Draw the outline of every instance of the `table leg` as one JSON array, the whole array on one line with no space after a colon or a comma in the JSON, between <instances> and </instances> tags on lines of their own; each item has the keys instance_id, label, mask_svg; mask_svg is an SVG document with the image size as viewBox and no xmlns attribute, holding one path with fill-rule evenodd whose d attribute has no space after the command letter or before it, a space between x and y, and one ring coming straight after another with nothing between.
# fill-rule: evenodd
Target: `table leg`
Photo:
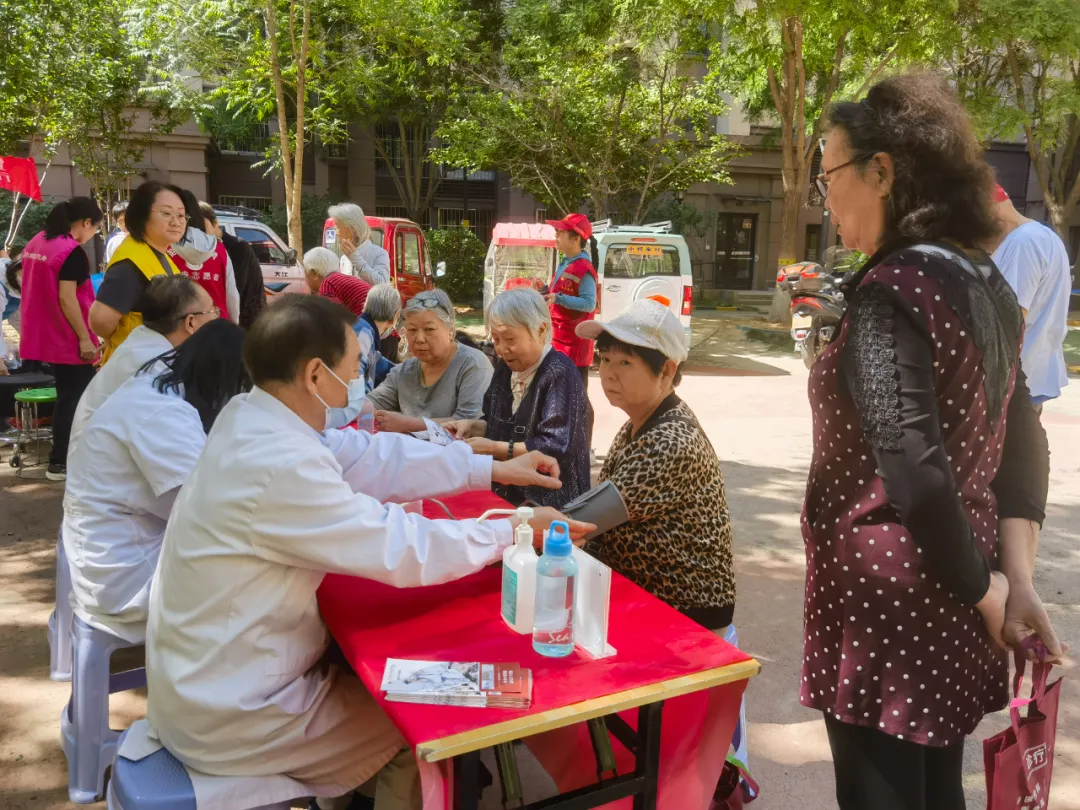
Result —
<instances>
[{"instance_id":1,"label":"table leg","mask_svg":"<svg viewBox=\"0 0 1080 810\"><path fill-rule=\"evenodd\" d=\"M640 707L638 711L638 738L636 756L636 776L644 777L645 783L641 792L634 797L634 810L656 810L660 756L661 732L663 701Z\"/></svg>"},{"instance_id":2,"label":"table leg","mask_svg":"<svg viewBox=\"0 0 1080 810\"><path fill-rule=\"evenodd\" d=\"M454 780L454 791L455 795L454 806L457 810L478 810L481 791L480 782L480 770L481 762L479 750L458 756L454 760L455 775Z\"/></svg>"}]
</instances>

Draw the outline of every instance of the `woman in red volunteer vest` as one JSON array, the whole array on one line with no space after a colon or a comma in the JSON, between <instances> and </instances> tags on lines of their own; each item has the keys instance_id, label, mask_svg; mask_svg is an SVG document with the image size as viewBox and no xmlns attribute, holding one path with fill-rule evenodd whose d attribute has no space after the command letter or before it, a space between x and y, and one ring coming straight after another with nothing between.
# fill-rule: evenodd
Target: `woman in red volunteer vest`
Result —
<instances>
[{"instance_id":1,"label":"woman in red volunteer vest","mask_svg":"<svg viewBox=\"0 0 1080 810\"><path fill-rule=\"evenodd\" d=\"M210 295L221 316L239 324L240 297L232 262L222 241L207 232L207 226L198 200L192 191L184 189L180 193L188 219L188 226L184 236L170 247L167 253L179 270L203 287Z\"/></svg>"},{"instance_id":2,"label":"woman in red volunteer vest","mask_svg":"<svg viewBox=\"0 0 1080 810\"><path fill-rule=\"evenodd\" d=\"M550 293L544 297L551 309L553 327L552 347L568 356L578 369L584 386L588 388L588 373L593 361L594 341L581 338L574 333L577 324L593 319L598 299L598 277L586 248L592 233L591 224L586 216L574 213L561 220L548 220L547 224L556 229L556 245L563 257L554 275Z\"/></svg>"},{"instance_id":3,"label":"woman in red volunteer vest","mask_svg":"<svg viewBox=\"0 0 1080 810\"><path fill-rule=\"evenodd\" d=\"M53 443L46 475L49 480L60 481L66 479L66 460L72 420L80 397L94 375L99 342L89 329L88 314L94 299L89 260L81 245L90 240L99 228L104 215L97 204L89 197L76 197L54 206L46 221L45 230L31 239L23 253L21 358L51 364L57 393L53 414Z\"/></svg>"}]
</instances>

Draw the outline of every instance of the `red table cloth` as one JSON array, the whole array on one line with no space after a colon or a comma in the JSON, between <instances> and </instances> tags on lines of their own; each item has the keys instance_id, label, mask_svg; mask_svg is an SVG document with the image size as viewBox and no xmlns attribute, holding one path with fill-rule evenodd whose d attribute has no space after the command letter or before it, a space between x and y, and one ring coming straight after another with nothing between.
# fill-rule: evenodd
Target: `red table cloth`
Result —
<instances>
[{"instance_id":1,"label":"red table cloth","mask_svg":"<svg viewBox=\"0 0 1080 810\"><path fill-rule=\"evenodd\" d=\"M595 660L578 650L566 659L542 658L531 649L531 636L514 633L500 618L501 570L496 565L456 582L424 588L397 589L368 580L340 575L327 575L318 595L323 618L351 665L413 749L424 742L685 675L749 660L748 656L617 574L613 575L609 640L618 652L613 658ZM707 807L731 738L745 680L666 701L661 738L660 810L688 810ZM387 657L453 661L516 662L534 671L533 707L523 711L386 703L380 687ZM585 724L580 724L529 738L527 742L563 792L595 781L595 765ZM421 766L425 784L425 810L448 808L450 770L445 762ZM490 492L467 494L443 500L456 518L475 517L490 508L507 508L507 504ZM633 770L632 756L616 744L621 773ZM440 507L425 501L425 517L446 517ZM636 726L636 712L627 712L626 720Z\"/></svg>"}]
</instances>

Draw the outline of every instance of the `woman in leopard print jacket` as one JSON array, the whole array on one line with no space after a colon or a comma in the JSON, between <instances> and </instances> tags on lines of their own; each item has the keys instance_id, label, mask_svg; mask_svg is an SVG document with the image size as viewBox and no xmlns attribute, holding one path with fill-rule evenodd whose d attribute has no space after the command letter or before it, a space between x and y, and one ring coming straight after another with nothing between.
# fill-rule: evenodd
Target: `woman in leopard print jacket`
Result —
<instances>
[{"instance_id":1,"label":"woman in leopard print jacket","mask_svg":"<svg viewBox=\"0 0 1080 810\"><path fill-rule=\"evenodd\" d=\"M687 353L685 332L675 315L659 301L643 300L634 303L608 324L593 321L578 326L578 335L597 340L602 388L611 403L627 413L629 420L615 437L599 479L614 484L625 502L629 519L592 541L589 551L621 574L709 629L723 631L733 620L735 593L731 529L719 459L691 409L674 393Z\"/></svg>"}]
</instances>

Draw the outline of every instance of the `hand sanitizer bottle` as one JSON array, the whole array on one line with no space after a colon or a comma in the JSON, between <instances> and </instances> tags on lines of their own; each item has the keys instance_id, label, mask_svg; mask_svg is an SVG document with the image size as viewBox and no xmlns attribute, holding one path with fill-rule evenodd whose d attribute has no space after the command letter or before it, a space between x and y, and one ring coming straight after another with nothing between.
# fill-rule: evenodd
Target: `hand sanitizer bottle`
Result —
<instances>
[{"instance_id":1,"label":"hand sanitizer bottle","mask_svg":"<svg viewBox=\"0 0 1080 810\"><path fill-rule=\"evenodd\" d=\"M573 548L567 523L563 521L553 521L544 545L544 552L537 564L536 603L533 632L533 648L539 654L548 657L566 657L574 650L574 609L575 582L578 566L572 555Z\"/></svg>"},{"instance_id":2,"label":"hand sanitizer bottle","mask_svg":"<svg viewBox=\"0 0 1080 810\"><path fill-rule=\"evenodd\" d=\"M502 595L502 615L506 623L519 634L527 634L533 631L537 563L538 559L533 547L533 531L528 521L533 517L533 508L520 506L515 513L521 522L515 531L515 544L505 550L503 560Z\"/></svg>"}]
</instances>

